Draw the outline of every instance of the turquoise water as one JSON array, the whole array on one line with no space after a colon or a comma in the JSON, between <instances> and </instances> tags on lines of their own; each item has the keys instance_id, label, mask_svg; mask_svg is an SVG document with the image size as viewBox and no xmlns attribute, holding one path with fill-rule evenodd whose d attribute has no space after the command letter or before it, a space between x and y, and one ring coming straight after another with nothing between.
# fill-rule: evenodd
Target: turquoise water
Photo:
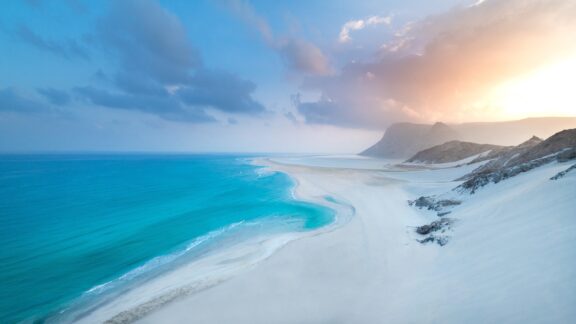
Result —
<instances>
[{"instance_id":1,"label":"turquoise water","mask_svg":"<svg viewBox=\"0 0 576 324\"><path fill-rule=\"evenodd\" d=\"M217 240L224 232L229 236L240 235L242 226L230 226L234 224L251 224L251 232L304 231L320 227L332 221L334 212L325 207L294 200L291 195L292 181L288 176L278 173L262 175L258 167L250 165L244 157L217 155L3 155L0 161L0 323L43 319L68 306L91 290L97 299L97 293L121 288L105 283L116 282L121 278L126 286L132 281L145 280L167 268L202 255L208 247L215 248L231 240Z\"/></svg>"}]
</instances>

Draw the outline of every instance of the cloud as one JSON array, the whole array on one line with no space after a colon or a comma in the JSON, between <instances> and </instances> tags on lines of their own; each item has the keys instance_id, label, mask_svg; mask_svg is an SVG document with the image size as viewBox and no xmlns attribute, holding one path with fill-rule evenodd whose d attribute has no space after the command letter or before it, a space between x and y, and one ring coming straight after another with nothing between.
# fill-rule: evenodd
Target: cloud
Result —
<instances>
[{"instance_id":1,"label":"cloud","mask_svg":"<svg viewBox=\"0 0 576 324\"><path fill-rule=\"evenodd\" d=\"M256 85L250 81L244 80L233 74L221 71L205 70L204 69L199 71L192 77L191 86L182 88L178 90L178 94L184 102L190 105L211 108L219 110L223 112L237 114L259 114L264 112L265 108L251 97L251 93L256 89Z\"/></svg>"},{"instance_id":2,"label":"cloud","mask_svg":"<svg viewBox=\"0 0 576 324\"><path fill-rule=\"evenodd\" d=\"M360 90L352 93L350 89L342 90L342 85L336 82L331 89L324 92L323 96L318 100L314 101L301 101L299 97L293 102L297 110L304 118L306 123L311 124L319 124L332 125L349 128L360 128L379 129L393 121L402 120L407 112L401 107L394 107L395 103L383 100L370 94L368 90L361 94ZM337 93L337 89L341 89L341 93ZM332 96L326 96L329 92Z\"/></svg>"},{"instance_id":3,"label":"cloud","mask_svg":"<svg viewBox=\"0 0 576 324\"><path fill-rule=\"evenodd\" d=\"M220 0L219 2L235 14L248 25L255 29L259 33L266 44L280 55L286 67L295 72L313 75L324 75L331 72L330 66L328 58L321 49L312 43L302 38L294 37L281 37L274 35L267 21L263 17L258 14L249 1L239 0Z\"/></svg>"},{"instance_id":4,"label":"cloud","mask_svg":"<svg viewBox=\"0 0 576 324\"><path fill-rule=\"evenodd\" d=\"M341 126L347 126L350 121L350 116L347 116L348 110L343 110L341 105L328 99L324 99L314 102L298 102L298 111L305 116L308 123L315 124L333 124ZM338 116L342 118L335 119L334 116ZM350 113L354 113L351 110Z\"/></svg>"},{"instance_id":5,"label":"cloud","mask_svg":"<svg viewBox=\"0 0 576 324\"><path fill-rule=\"evenodd\" d=\"M113 81L116 86L120 89L126 92L131 94L142 95L148 95L165 96L169 95L169 94L164 85L143 74L139 72L135 72L133 73L125 71L118 71L113 77Z\"/></svg>"},{"instance_id":6,"label":"cloud","mask_svg":"<svg viewBox=\"0 0 576 324\"><path fill-rule=\"evenodd\" d=\"M309 78L302 88L322 93L322 100L297 103L297 108L308 122L367 128L382 128L393 122L405 120L426 121L437 119L457 120L465 117L472 103L486 95L496 85L567 57L576 55L576 3L568 1L514 0L504 1L487 0L474 6L462 7L412 23L397 33L397 37L376 53L378 59L369 62L351 63L344 67L338 75Z\"/></svg>"},{"instance_id":7,"label":"cloud","mask_svg":"<svg viewBox=\"0 0 576 324\"><path fill-rule=\"evenodd\" d=\"M65 91L63 91L51 88L39 88L38 87L37 92L46 98L51 103L55 105L61 106L69 104L71 100L70 95Z\"/></svg>"},{"instance_id":8,"label":"cloud","mask_svg":"<svg viewBox=\"0 0 576 324\"><path fill-rule=\"evenodd\" d=\"M34 113L48 111L50 110L50 107L29 99L22 95L18 93L15 89L11 88L0 89L0 111L8 111L26 113Z\"/></svg>"},{"instance_id":9,"label":"cloud","mask_svg":"<svg viewBox=\"0 0 576 324\"><path fill-rule=\"evenodd\" d=\"M380 17L382 16L372 16L366 19L352 20L347 22L343 25L339 34L338 40L340 43L344 43L348 42L352 39L350 35L351 31L361 30L368 26L373 25L379 25L381 24L390 25L392 21L392 17L390 16Z\"/></svg>"},{"instance_id":10,"label":"cloud","mask_svg":"<svg viewBox=\"0 0 576 324\"><path fill-rule=\"evenodd\" d=\"M116 89L103 89L90 86L77 87L74 92L82 99L92 104L109 108L135 110L156 115L165 119L196 123L217 121L205 109L211 109L230 114L258 115L266 110L264 106L252 97L257 85L229 72L206 69L203 65L199 51L193 47L181 22L177 17L152 0L112 1L110 11L97 25L96 40L118 63L118 70L105 78Z\"/></svg>"},{"instance_id":11,"label":"cloud","mask_svg":"<svg viewBox=\"0 0 576 324\"><path fill-rule=\"evenodd\" d=\"M277 46L278 50L282 57L287 67L295 71L319 75L324 75L329 73L330 69L327 58L318 47L304 40L292 38L279 42Z\"/></svg>"},{"instance_id":12,"label":"cloud","mask_svg":"<svg viewBox=\"0 0 576 324\"><path fill-rule=\"evenodd\" d=\"M218 2L225 6L245 23L255 29L263 38L269 45L273 46L274 42L274 36L272 31L267 21L257 13L249 1L243 0L218 0Z\"/></svg>"},{"instance_id":13,"label":"cloud","mask_svg":"<svg viewBox=\"0 0 576 324\"><path fill-rule=\"evenodd\" d=\"M204 122L212 122L217 121L211 116L206 114L203 109L196 107L187 107L183 105L175 97L161 97L153 96L135 95L117 92L112 92L87 86L88 87L78 87L73 90L83 98L94 104L110 108L141 111L157 115L165 119L169 120L199 123Z\"/></svg>"},{"instance_id":14,"label":"cloud","mask_svg":"<svg viewBox=\"0 0 576 324\"><path fill-rule=\"evenodd\" d=\"M71 39L64 41L58 41L48 40L42 37L27 27L23 25L16 30L15 34L20 40L33 46L40 50L48 52L69 60L77 58L84 59L89 59L88 53L85 47L75 40Z\"/></svg>"},{"instance_id":15,"label":"cloud","mask_svg":"<svg viewBox=\"0 0 576 324\"><path fill-rule=\"evenodd\" d=\"M478 6L482 4L485 0L476 0L476 2L469 6Z\"/></svg>"},{"instance_id":16,"label":"cloud","mask_svg":"<svg viewBox=\"0 0 576 324\"><path fill-rule=\"evenodd\" d=\"M294 114L295 113L289 112L285 112L283 115L285 118L293 124L296 125L300 125L301 123L298 119Z\"/></svg>"},{"instance_id":17,"label":"cloud","mask_svg":"<svg viewBox=\"0 0 576 324\"><path fill-rule=\"evenodd\" d=\"M124 0L122 1L112 1L110 11L98 24L98 38L107 50L111 51L119 58L123 72L138 74L142 77L148 77L163 84L177 84L189 82L189 71L202 65L200 55L187 38L186 30L177 17L163 8L156 2L149 0Z\"/></svg>"}]
</instances>

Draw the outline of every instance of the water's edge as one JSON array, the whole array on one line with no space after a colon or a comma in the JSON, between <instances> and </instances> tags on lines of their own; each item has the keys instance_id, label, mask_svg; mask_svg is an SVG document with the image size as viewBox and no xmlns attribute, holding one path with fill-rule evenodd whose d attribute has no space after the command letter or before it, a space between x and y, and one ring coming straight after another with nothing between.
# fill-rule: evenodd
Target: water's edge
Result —
<instances>
[{"instance_id":1,"label":"water's edge","mask_svg":"<svg viewBox=\"0 0 576 324\"><path fill-rule=\"evenodd\" d=\"M242 161L256 167L255 171L264 176L278 172L286 175L291 179L292 185L289 189L293 200L314 204L329 208L333 213L332 221L318 228L306 231L285 230L290 227L290 214L283 218L271 218L271 224L243 222L233 224L196 239L189 244L185 250L167 255L158 256L140 267L108 283L94 287L84 294L69 307L47 318L46 322L51 323L73 322L77 323L90 322L125 323L133 322L172 302L212 287L254 267L271 256L292 241L333 231L347 223L354 213L354 208L340 198L327 195L322 197L307 197L299 191L300 183L297 176L274 166L273 162L264 158L249 158ZM167 266L140 278L138 276L149 264L166 261ZM190 250L197 249L207 242L214 244L214 238L219 238L223 246L213 247L207 246L203 251L192 256L184 255ZM114 291L115 282L126 278L133 279L130 285ZM95 293L100 293L105 289L111 289L109 293L100 296L96 299L91 296ZM273 229L263 236L260 229L268 226Z\"/></svg>"}]
</instances>

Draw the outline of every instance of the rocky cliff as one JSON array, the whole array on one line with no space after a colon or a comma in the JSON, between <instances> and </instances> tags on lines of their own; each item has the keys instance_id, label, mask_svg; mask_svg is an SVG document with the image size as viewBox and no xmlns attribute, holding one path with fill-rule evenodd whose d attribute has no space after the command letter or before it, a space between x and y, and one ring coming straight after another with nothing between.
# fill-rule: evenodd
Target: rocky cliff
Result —
<instances>
[{"instance_id":1,"label":"rocky cliff","mask_svg":"<svg viewBox=\"0 0 576 324\"><path fill-rule=\"evenodd\" d=\"M468 123L453 125L447 125L439 122L433 125L404 123L394 124L389 127L380 141L360 154L362 155L386 158L409 158L420 151L450 141L457 140L469 142L508 146L514 146L533 135L543 138L546 138L563 129L576 128L576 117L551 117L547 118L531 118L515 121L480 123Z\"/></svg>"},{"instance_id":2,"label":"rocky cliff","mask_svg":"<svg viewBox=\"0 0 576 324\"><path fill-rule=\"evenodd\" d=\"M374 145L360 154L360 155L390 158L404 158L409 157L422 150L432 146L444 143L448 141L458 139L458 133L450 127L442 123L438 123L431 125L404 123L391 125L386 131L382 139Z\"/></svg>"}]
</instances>

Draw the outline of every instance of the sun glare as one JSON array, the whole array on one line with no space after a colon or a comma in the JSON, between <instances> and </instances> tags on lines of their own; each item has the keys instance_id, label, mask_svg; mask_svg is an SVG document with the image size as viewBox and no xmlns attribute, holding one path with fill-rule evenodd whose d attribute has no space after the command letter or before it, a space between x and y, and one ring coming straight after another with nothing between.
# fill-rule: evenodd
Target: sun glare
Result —
<instances>
[{"instance_id":1,"label":"sun glare","mask_svg":"<svg viewBox=\"0 0 576 324\"><path fill-rule=\"evenodd\" d=\"M572 116L576 115L576 57L571 59L547 66L524 77L508 81L496 88L490 101L496 106L501 109L502 118L519 118L545 116Z\"/></svg>"}]
</instances>

